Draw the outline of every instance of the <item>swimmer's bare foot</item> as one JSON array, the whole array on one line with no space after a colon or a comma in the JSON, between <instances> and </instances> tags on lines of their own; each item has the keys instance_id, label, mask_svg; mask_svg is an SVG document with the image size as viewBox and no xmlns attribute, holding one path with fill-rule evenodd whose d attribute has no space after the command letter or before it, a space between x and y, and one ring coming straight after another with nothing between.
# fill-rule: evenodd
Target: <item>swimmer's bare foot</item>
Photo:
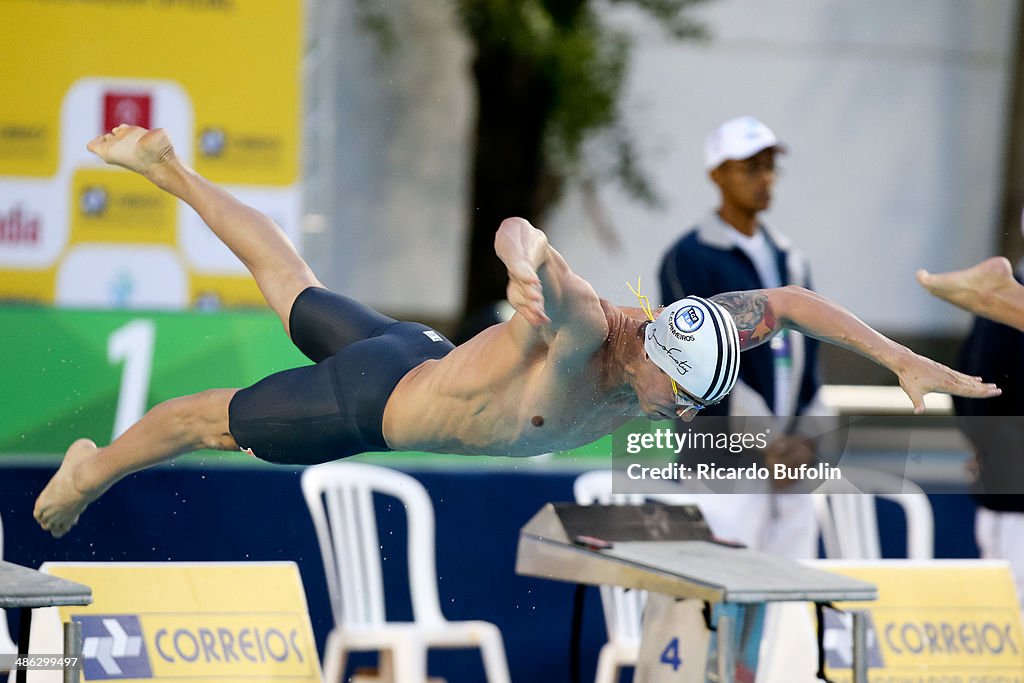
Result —
<instances>
[{"instance_id":1,"label":"swimmer's bare foot","mask_svg":"<svg viewBox=\"0 0 1024 683\"><path fill-rule=\"evenodd\" d=\"M167 167L176 159L174 150L169 137L163 129L148 130L140 127L121 124L110 132L97 137L88 143L87 149L108 163L121 166L141 174L158 184L161 171Z\"/></svg>"},{"instance_id":2,"label":"swimmer's bare foot","mask_svg":"<svg viewBox=\"0 0 1024 683\"><path fill-rule=\"evenodd\" d=\"M991 318L993 306L999 298L1006 296L1020 286L1014 279L1010 262L1005 257L992 257L972 267L962 270L939 274L932 274L923 269L917 271L917 281L933 295L971 312Z\"/></svg>"},{"instance_id":3,"label":"swimmer's bare foot","mask_svg":"<svg viewBox=\"0 0 1024 683\"><path fill-rule=\"evenodd\" d=\"M103 490L90 492L81 491L76 484L76 469L85 461L94 456L98 449L95 443L88 439L77 439L68 449L61 465L37 499L34 510L34 517L43 529L50 532L56 539L64 535L76 522L86 506L102 494Z\"/></svg>"}]
</instances>

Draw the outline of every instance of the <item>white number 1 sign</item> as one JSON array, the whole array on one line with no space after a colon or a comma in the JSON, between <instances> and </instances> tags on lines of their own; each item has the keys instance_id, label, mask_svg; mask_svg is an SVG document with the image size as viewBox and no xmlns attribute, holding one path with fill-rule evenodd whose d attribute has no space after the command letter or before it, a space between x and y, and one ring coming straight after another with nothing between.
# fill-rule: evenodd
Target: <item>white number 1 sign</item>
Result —
<instances>
[{"instance_id":1,"label":"white number 1 sign","mask_svg":"<svg viewBox=\"0 0 1024 683\"><path fill-rule=\"evenodd\" d=\"M109 363L114 364L123 361L124 365L118 398L112 438L115 439L141 418L145 411L150 383L155 339L155 326L151 320L137 319L115 330L108 339L107 349Z\"/></svg>"}]
</instances>

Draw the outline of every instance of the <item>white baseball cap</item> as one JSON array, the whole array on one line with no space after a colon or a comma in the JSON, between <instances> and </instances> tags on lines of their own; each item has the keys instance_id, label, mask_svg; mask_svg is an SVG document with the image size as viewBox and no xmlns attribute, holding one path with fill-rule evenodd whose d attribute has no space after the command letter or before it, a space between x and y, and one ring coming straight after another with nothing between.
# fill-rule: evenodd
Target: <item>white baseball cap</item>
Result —
<instances>
[{"instance_id":1,"label":"white baseball cap","mask_svg":"<svg viewBox=\"0 0 1024 683\"><path fill-rule=\"evenodd\" d=\"M716 168L727 160L740 160L750 158L762 150L775 147L784 152L785 148L780 143L774 133L762 122L751 116L743 116L725 121L710 134L705 143L705 166L708 171Z\"/></svg>"},{"instance_id":2,"label":"white baseball cap","mask_svg":"<svg viewBox=\"0 0 1024 683\"><path fill-rule=\"evenodd\" d=\"M648 357L700 406L711 405L720 401L731 391L738 377L740 349L738 332L731 314L719 304L697 296L688 296L664 308L654 321L648 324L645 335L644 347Z\"/></svg>"}]
</instances>

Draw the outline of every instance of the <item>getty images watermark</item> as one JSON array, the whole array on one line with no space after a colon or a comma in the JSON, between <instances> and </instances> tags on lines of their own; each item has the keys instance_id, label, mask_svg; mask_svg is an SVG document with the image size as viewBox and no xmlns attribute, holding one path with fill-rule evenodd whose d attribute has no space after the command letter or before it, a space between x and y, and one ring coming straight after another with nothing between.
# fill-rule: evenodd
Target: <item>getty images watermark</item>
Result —
<instances>
[{"instance_id":1,"label":"getty images watermark","mask_svg":"<svg viewBox=\"0 0 1024 683\"><path fill-rule=\"evenodd\" d=\"M841 469L825 462L792 466L776 463L770 467L753 463L743 465L718 463L712 461L687 464L677 461L650 467L637 461L624 466L626 476L633 480L717 481L736 480L750 481L771 480L808 481L825 481L842 479ZM766 450L771 438L771 429L758 432L716 432L685 430L679 432L671 428L661 428L646 432L629 432L625 439L625 453L632 455L670 452L677 456L684 452L702 451L736 455L755 449Z\"/></svg>"},{"instance_id":2,"label":"getty images watermark","mask_svg":"<svg viewBox=\"0 0 1024 683\"><path fill-rule=\"evenodd\" d=\"M710 481L742 480L746 481L765 480L810 480L815 481L838 480L843 478L841 470L837 467L823 463L812 465L789 466L777 463L771 468L764 466L751 465L743 467L727 466L718 466L714 462L707 464L702 463L691 466L675 463L671 463L656 467L644 466L638 463L632 463L626 467L626 474L631 479L641 481L647 480Z\"/></svg>"},{"instance_id":3,"label":"getty images watermark","mask_svg":"<svg viewBox=\"0 0 1024 683\"><path fill-rule=\"evenodd\" d=\"M876 415L808 416L794 418L700 415L691 423L652 422L644 419L634 420L612 433L612 462L616 492L647 494L671 493L676 484L686 485L689 492L734 493L756 492L805 493L902 493L909 482L928 493L1024 494L1024 459L1006 445L1024 441L1024 416L982 417Z\"/></svg>"}]
</instances>

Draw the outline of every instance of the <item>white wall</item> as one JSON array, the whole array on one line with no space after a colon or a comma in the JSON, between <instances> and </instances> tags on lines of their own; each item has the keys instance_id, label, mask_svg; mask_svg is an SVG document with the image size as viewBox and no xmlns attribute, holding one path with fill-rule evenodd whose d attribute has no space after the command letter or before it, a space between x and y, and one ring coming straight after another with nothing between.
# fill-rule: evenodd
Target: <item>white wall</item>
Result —
<instances>
[{"instance_id":1,"label":"white wall","mask_svg":"<svg viewBox=\"0 0 1024 683\"><path fill-rule=\"evenodd\" d=\"M397 0L386 4L395 38L394 49L383 53L375 35L359 25L354 0L309 0L310 45L307 61L307 210L325 216L309 226L324 232L306 235L303 253L327 286L389 313L429 316L454 316L461 307L467 222L469 143L475 108L468 72L470 53L448 4Z\"/></svg>"},{"instance_id":2,"label":"white wall","mask_svg":"<svg viewBox=\"0 0 1024 683\"><path fill-rule=\"evenodd\" d=\"M760 3L720 0L700 10L715 36L708 45L672 42L651 26L626 13L619 18L643 34L629 85L628 116L650 171L665 199L664 211L647 211L607 187L603 197L626 247L614 253L598 245L577 198L570 198L549 225L552 238L578 271L614 302L631 300L623 281L641 274L654 292L657 263L666 246L714 206L718 198L702 167L702 140L721 120L747 113L766 121L790 148L767 221L793 238L811 258L817 289L857 312L867 322L894 332L941 332L962 328L968 317L924 294L912 277L918 267L940 270L966 266L993 252L1009 80L1016 2L861 0L857 2L786 0Z\"/></svg>"},{"instance_id":3,"label":"white wall","mask_svg":"<svg viewBox=\"0 0 1024 683\"><path fill-rule=\"evenodd\" d=\"M545 227L574 268L614 302L629 303L625 281L641 274L653 295L657 264L663 251L682 231L713 207L717 198L701 167L703 137L722 119L749 113L766 121L791 148L768 221L793 238L812 259L818 289L854 310L870 323L896 333L962 330L968 317L918 291L912 275L918 266L940 271L972 263L993 252L1016 7L1014 0L770 0L715 0L695 13L707 22L714 37L708 44L676 43L631 11L615 10L614 19L640 34L625 107L645 165L666 202L661 210L646 210L609 185L599 192L623 245L614 251L600 241L576 194L570 193ZM384 58L365 31L352 23L351 0L340 10L336 64L336 181L307 203L327 212L328 233L307 240L306 253L329 285L390 312L454 315L461 300L470 132L474 107L468 73L470 53L445 3L391 2L399 49ZM310 145L318 144L317 131L309 131Z\"/></svg>"}]
</instances>

